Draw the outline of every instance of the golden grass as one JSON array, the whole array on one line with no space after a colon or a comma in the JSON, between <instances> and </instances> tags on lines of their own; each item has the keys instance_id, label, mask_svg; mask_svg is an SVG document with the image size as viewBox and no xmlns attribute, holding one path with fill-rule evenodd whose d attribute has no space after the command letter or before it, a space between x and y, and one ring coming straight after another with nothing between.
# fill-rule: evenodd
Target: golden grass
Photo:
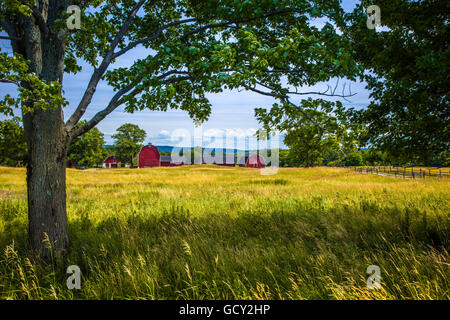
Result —
<instances>
[{"instance_id":1,"label":"golden grass","mask_svg":"<svg viewBox=\"0 0 450 320\"><path fill-rule=\"evenodd\" d=\"M34 264L28 259L27 228L24 169L0 167L0 248L4 253L0 261L0 298L7 299L239 299L449 299L448 243L449 225L449 180L436 178L417 180L357 174L349 170L336 168L282 169L274 176L261 176L257 169L219 167L211 165L144 169L104 169L84 171L68 169L67 181L69 226L71 249L67 262L57 261L56 267ZM80 265L83 273L81 290L73 292L65 287L65 268L70 264ZM366 267L373 264L381 266L382 290L369 290L366 286Z\"/></svg>"}]
</instances>

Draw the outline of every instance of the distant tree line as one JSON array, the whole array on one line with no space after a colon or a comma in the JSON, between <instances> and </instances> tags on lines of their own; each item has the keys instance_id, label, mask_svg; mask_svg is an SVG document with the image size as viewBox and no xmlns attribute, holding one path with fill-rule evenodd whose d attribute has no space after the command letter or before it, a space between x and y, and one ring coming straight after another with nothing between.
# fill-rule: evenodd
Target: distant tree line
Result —
<instances>
[{"instance_id":1,"label":"distant tree line","mask_svg":"<svg viewBox=\"0 0 450 320\"><path fill-rule=\"evenodd\" d=\"M450 113L448 96L450 85L449 69L450 65L450 25L447 20L450 13L450 2L443 0L410 1L406 0L379 0L375 3L382 9L383 30L372 30L367 27L366 8L374 2L370 0L362 0L354 11L337 22L349 43L352 58L360 67L357 77L366 83L366 89L371 93L368 106L359 106L359 110L342 108L342 104L310 99L302 100L297 108L287 99L269 109L256 108L256 116L266 131L279 130L287 133L285 143L291 150L283 156L289 155L289 165L296 166L337 165L399 165L448 166L450 150Z\"/></svg>"},{"instance_id":2,"label":"distant tree line","mask_svg":"<svg viewBox=\"0 0 450 320\"><path fill-rule=\"evenodd\" d=\"M119 127L116 132L112 137L114 140L113 150L114 154L120 162L124 164L128 164L132 167L137 166L137 156L140 150L144 146L143 144L146 137L146 131L133 124L128 123Z\"/></svg>"},{"instance_id":3,"label":"distant tree line","mask_svg":"<svg viewBox=\"0 0 450 320\"><path fill-rule=\"evenodd\" d=\"M24 131L20 124L20 118L14 117L14 118L5 120L0 122L0 164L8 166L19 166L23 165L26 160L27 147L24 135Z\"/></svg>"},{"instance_id":4,"label":"distant tree line","mask_svg":"<svg viewBox=\"0 0 450 320\"><path fill-rule=\"evenodd\" d=\"M132 124L125 124L118 128L116 133L112 137L115 143L111 146L105 146L104 134L99 129L95 127L74 139L70 145L67 158L68 167L86 168L99 167L108 156L115 155L119 162L130 165L131 167L136 165L137 159L137 155L142 147L146 136L145 130L141 129L136 125ZM24 135L24 130L18 117L13 118L0 121L0 165L11 166L24 166L27 162L27 146Z\"/></svg>"},{"instance_id":5,"label":"distant tree line","mask_svg":"<svg viewBox=\"0 0 450 320\"><path fill-rule=\"evenodd\" d=\"M410 166L416 165L425 166L450 166L450 152L446 151L435 154L424 161L424 157L401 157L375 147L362 147L366 132L349 120L350 114L342 110L331 116L321 109L331 103L323 101L307 100L303 104L309 104L307 108L309 116L315 122L305 121L295 108L288 119L279 128L288 128L284 142L290 149L279 149L279 167L350 166L380 166L387 165ZM137 156L146 137L146 131L133 124L127 123L118 128L113 136L114 144L110 146L105 145L104 134L95 127L73 140L70 146L67 159L69 167L86 168L99 167L108 156L114 155L120 163L132 167L137 166ZM26 164L27 147L24 136L24 132L19 118L15 118L0 121L0 165L13 166L21 166ZM197 147L188 151L185 157L191 158L191 163L195 163L196 150L198 155L202 148ZM172 155L168 152L161 152L161 155ZM179 156L184 156L182 151ZM311 113L313 107L315 111Z\"/></svg>"},{"instance_id":6,"label":"distant tree line","mask_svg":"<svg viewBox=\"0 0 450 320\"><path fill-rule=\"evenodd\" d=\"M69 167L85 167L83 168L99 166L106 157L107 155L107 151L104 145L105 145L104 134L99 131L99 129L94 127L90 130L82 135L79 136L72 141L68 151L68 155L67 159Z\"/></svg>"},{"instance_id":7,"label":"distant tree line","mask_svg":"<svg viewBox=\"0 0 450 320\"><path fill-rule=\"evenodd\" d=\"M375 149L362 149L360 150L354 150L344 155L335 151L325 151L321 156L316 163L317 166L347 167L350 166L388 166L392 165L397 166L421 166L442 167L446 167L450 166L450 153L444 152L433 158L425 164L418 162L398 162L391 158L387 152L383 152ZM292 154L296 151L287 149L279 150L279 167L305 167L304 163L298 162L298 158Z\"/></svg>"},{"instance_id":8,"label":"distant tree line","mask_svg":"<svg viewBox=\"0 0 450 320\"><path fill-rule=\"evenodd\" d=\"M432 166L450 166L450 152L441 152L424 162L414 158L404 161L386 151L375 148L361 148L354 133L350 133L342 129L343 121L339 130L338 121L323 113L317 112L315 118L324 121L333 121L335 130L333 134L312 123L301 125L294 130L289 131L284 141L289 148L279 150L279 167L347 166L400 165L409 166L413 165ZM93 128L73 141L70 146L68 156L68 167L99 167L107 156L115 155L119 162L133 166L137 166L137 156L143 145L146 135L144 130L133 124L123 124L113 136L114 142L112 146L105 146L104 135L97 128ZM0 121L0 164L8 166L21 166L26 164L27 147L24 137L23 129L20 124L20 119L16 118ZM195 162L194 149L189 151L191 163ZM161 152L161 155L171 155L167 152Z\"/></svg>"}]
</instances>

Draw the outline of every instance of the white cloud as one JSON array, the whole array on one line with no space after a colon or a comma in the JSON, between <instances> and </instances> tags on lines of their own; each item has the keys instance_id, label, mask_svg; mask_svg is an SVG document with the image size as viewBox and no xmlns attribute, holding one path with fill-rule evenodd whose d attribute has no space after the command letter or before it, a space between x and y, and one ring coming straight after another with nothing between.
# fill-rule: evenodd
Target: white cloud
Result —
<instances>
[{"instance_id":1,"label":"white cloud","mask_svg":"<svg viewBox=\"0 0 450 320\"><path fill-rule=\"evenodd\" d=\"M166 130L161 130L157 136L159 138L169 138L170 136L170 132Z\"/></svg>"}]
</instances>

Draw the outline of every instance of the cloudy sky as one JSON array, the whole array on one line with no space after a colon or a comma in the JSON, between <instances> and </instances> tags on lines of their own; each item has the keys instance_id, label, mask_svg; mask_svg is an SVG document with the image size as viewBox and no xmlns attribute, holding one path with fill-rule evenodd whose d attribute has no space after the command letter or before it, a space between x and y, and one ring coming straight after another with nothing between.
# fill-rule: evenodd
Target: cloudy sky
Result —
<instances>
[{"instance_id":1,"label":"cloudy sky","mask_svg":"<svg viewBox=\"0 0 450 320\"><path fill-rule=\"evenodd\" d=\"M113 144L111 136L119 126L125 123L131 123L136 124L147 132L146 143L150 142L156 145L171 145L200 144L203 136L203 146L208 147L216 146L221 148L224 144L222 137L226 134L237 137L237 143L229 138L226 147L232 147L236 143L240 146L245 145L245 136L251 136L260 127L254 116L254 107L261 107L270 108L275 101L275 99L250 92L226 91L222 93L209 95L208 97L212 105L212 113L208 121L204 123L201 128L195 131L193 122L185 111L171 110L167 112L148 111L142 111L132 114L126 113L123 108L118 108L113 112L97 126L105 135L106 144ZM92 73L92 68L82 63L83 68L81 72L75 75L65 75L63 86L66 99L71 103L64 109L66 119L70 116L80 100ZM104 108L112 96L114 92L105 82L99 84L92 102L83 119L90 119L95 113ZM351 83L352 92L357 94L348 101L341 100L344 105L359 108L368 105L368 93L365 89L363 83ZM135 59L145 57L148 52L140 47L118 60L115 66L130 66ZM0 83L0 93L2 97L7 93L14 95L16 90L14 86ZM7 41L0 40L0 47L2 52L12 52L11 48ZM345 10L351 10L354 5L355 0L344 0L344 6ZM327 84L323 83L313 88L322 91L327 88ZM248 139L250 148L254 148L255 138ZM305 96L291 99L295 102L299 102ZM336 83L336 78L328 84L334 87ZM299 88L299 91L310 91L311 88ZM341 89L344 82L349 85L350 81L341 81ZM316 25L323 24L319 20ZM213 135L216 139L210 139Z\"/></svg>"}]
</instances>

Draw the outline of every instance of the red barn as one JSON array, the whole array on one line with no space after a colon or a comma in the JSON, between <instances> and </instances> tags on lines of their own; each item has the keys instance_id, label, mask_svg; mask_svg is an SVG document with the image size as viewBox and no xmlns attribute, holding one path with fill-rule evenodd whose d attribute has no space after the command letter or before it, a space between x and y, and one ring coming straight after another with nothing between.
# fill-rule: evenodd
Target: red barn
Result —
<instances>
[{"instance_id":1,"label":"red barn","mask_svg":"<svg viewBox=\"0 0 450 320\"><path fill-rule=\"evenodd\" d=\"M103 163L103 168L118 168L118 160L114 157L116 156L109 156Z\"/></svg>"},{"instance_id":2,"label":"red barn","mask_svg":"<svg viewBox=\"0 0 450 320\"><path fill-rule=\"evenodd\" d=\"M160 157L160 165L164 167L168 167L183 166L184 164L184 162L175 162L173 161L171 156L164 156L164 155Z\"/></svg>"},{"instance_id":3,"label":"red barn","mask_svg":"<svg viewBox=\"0 0 450 320\"><path fill-rule=\"evenodd\" d=\"M157 148L150 144L148 145L143 147L139 153L138 166L140 168L159 167L160 165L160 154Z\"/></svg>"},{"instance_id":4,"label":"red barn","mask_svg":"<svg viewBox=\"0 0 450 320\"><path fill-rule=\"evenodd\" d=\"M260 155L256 154L253 154L249 156L246 163L246 167L253 168L265 168L265 164L264 160Z\"/></svg>"}]
</instances>

